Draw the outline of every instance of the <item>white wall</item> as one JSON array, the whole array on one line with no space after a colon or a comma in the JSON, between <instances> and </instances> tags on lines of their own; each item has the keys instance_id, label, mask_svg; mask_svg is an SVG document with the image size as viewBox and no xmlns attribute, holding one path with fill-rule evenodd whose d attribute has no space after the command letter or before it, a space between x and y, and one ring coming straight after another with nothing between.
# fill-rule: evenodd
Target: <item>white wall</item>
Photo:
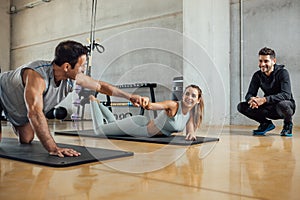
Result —
<instances>
[{"instance_id":1,"label":"white wall","mask_svg":"<svg viewBox=\"0 0 300 200\"><path fill-rule=\"evenodd\" d=\"M0 6L0 28L1 26L0 33L0 67L2 71L6 71L9 69L10 63L10 15L8 14L10 2L10 0L2 0Z\"/></svg>"},{"instance_id":2,"label":"white wall","mask_svg":"<svg viewBox=\"0 0 300 200\"><path fill-rule=\"evenodd\" d=\"M12 15L12 67L15 68L22 64L35 59L44 58L49 59L53 57L53 48L61 41L67 39L76 39L86 44L89 37L91 18L91 0L68 0L60 1L56 0L42 4L31 9L27 9L16 14ZM97 30L96 37L103 40L121 31L130 29L134 27L150 26L154 26L172 28L181 31L181 14L182 10L181 1L177 0L160 1L138 0L122 1L124 0L104 1L98 0L96 30ZM15 0L11 2L18 7L25 5L30 0Z\"/></svg>"},{"instance_id":3,"label":"white wall","mask_svg":"<svg viewBox=\"0 0 300 200\"><path fill-rule=\"evenodd\" d=\"M292 80L294 96L299 108L300 97L298 80L300 75L298 64L300 55L299 40L300 34L300 0L270 0L266 1L254 0L243 0L243 52L240 52L240 26L239 0L168 0L164 1L156 0L120 0L108 1L98 0L96 35L103 43L107 44L105 54L94 54L93 73L108 81L123 81L147 80L152 79L160 83L157 93L158 101L169 97L171 85L171 77L183 73L186 79L185 84L195 81L203 88L206 99L206 122L211 122L216 110L221 110L220 116L228 122L229 117L232 124L257 124L237 113L236 106L247 90L250 78L257 67L257 51L264 46L270 46L276 50L278 62L286 65L290 72ZM84 43L89 36L91 11L91 0L53 0L49 3L42 4L31 9L27 9L11 16L12 23L11 38L9 40L9 17L6 12L9 0L1 3L0 23L8 29L0 29L1 53L0 65L9 66L13 69L24 63L37 59L52 59L54 47L61 41L67 39L74 39ZM184 45L183 51L176 52L148 49L141 51L131 51L119 57L103 68L109 57L109 53L115 49L125 49L128 43L122 42L116 46L110 39L124 33L128 30L143 27L161 27L177 31L184 34L177 37L176 33L171 33L171 37L155 39L156 42L176 38L175 46L179 48ZM129 71L138 66L143 66L138 69L164 69L168 67L170 73L161 73L162 71L151 70L146 73L132 73L132 77L123 75L123 71ZM32 0L11 0L12 4L21 7ZM136 34L137 41L147 42L147 37L151 38L151 35L144 36ZM296 110L294 121L300 123L300 114ZM11 42L11 62L9 62L9 54L10 40ZM240 53L244 60L241 69L240 60ZM160 75L154 77L151 73ZM64 105L70 104L70 99ZM153 62L157 65L149 65Z\"/></svg>"},{"instance_id":4,"label":"white wall","mask_svg":"<svg viewBox=\"0 0 300 200\"><path fill-rule=\"evenodd\" d=\"M300 96L300 88L299 84L300 76L299 60L300 54L300 49L298 44L300 43L300 0L270 0L268 1L252 0L243 1L242 23L243 21L243 50L242 54L243 58L242 77L239 77L240 70L239 55L239 26L235 23L239 22L239 1L232 1L231 7L232 19L232 53L231 60L232 100L232 110L231 115L233 124L249 124L258 125L255 121L249 119L237 113L236 106L240 100L239 95L240 86L239 82L242 78L243 87L242 88L242 96L244 97L247 91L251 77L256 70L258 70L258 51L263 47L267 46L272 48L276 51L277 57L277 63L286 65L286 67L290 73L293 94L298 108L299 108ZM300 117L300 113L296 110L294 118L294 123L299 127ZM283 122L280 120L275 121L275 123L281 126Z\"/></svg>"},{"instance_id":5,"label":"white wall","mask_svg":"<svg viewBox=\"0 0 300 200\"><path fill-rule=\"evenodd\" d=\"M136 51L128 47L132 44L125 40L114 45L112 38L116 38L130 30L145 27L160 27L177 31L182 32L182 0L168 0L164 1L156 0L120 0L108 1L98 0L96 26L96 38L100 39L107 50L102 54L94 53L93 58L92 76L114 84L141 82L150 81L159 83L156 93L157 100L169 99L172 79L176 72L182 72L182 63L181 59L156 47L153 49L147 49ZM15 68L32 60L39 59L53 59L54 48L61 40L72 39L88 44L89 33L91 24L91 7L92 1L88 0L54 0L48 3L44 3L31 9L27 9L12 15L12 38L11 67ZM163 69L159 66L167 66L173 73L165 73L161 77L162 71L150 74L145 71L139 71L139 73L128 73L124 78L124 73L141 66L145 66L150 63L153 63L157 70ZM118 55L118 59L108 65L105 62L111 55L121 49L127 49L126 55ZM137 41L142 42L146 39L151 37L150 33L145 33L142 35L136 35L133 41ZM18 8L32 1L26 0L13 0L12 3ZM72 95L60 104L66 107L70 107L73 97ZM149 89L144 89L140 93L149 96ZM175 41L171 42L178 45L176 49L182 49L181 42L177 44ZM152 38L161 41L169 38ZM87 112L86 118L89 118L89 113ZM154 67L149 65L148 68ZM71 108L68 108L72 113Z\"/></svg>"},{"instance_id":6,"label":"white wall","mask_svg":"<svg viewBox=\"0 0 300 200\"><path fill-rule=\"evenodd\" d=\"M229 81L230 77L229 63L230 37L229 1L225 0L221 1L217 0L185 0L183 15L184 33L186 37L184 41L184 54L187 60L184 65L184 76L186 80L186 84L193 83L199 84L202 88L205 100L205 123L216 124L229 123L230 97Z\"/></svg>"}]
</instances>

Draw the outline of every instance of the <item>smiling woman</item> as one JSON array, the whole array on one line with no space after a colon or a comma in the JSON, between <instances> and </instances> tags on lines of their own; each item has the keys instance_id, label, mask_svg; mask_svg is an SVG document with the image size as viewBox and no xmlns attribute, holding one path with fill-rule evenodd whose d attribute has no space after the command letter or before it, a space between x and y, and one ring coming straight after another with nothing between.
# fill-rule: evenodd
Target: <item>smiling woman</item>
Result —
<instances>
[{"instance_id":1,"label":"smiling woman","mask_svg":"<svg viewBox=\"0 0 300 200\"><path fill-rule=\"evenodd\" d=\"M175 101L169 100L161 102L156 102L154 103L150 102L148 97L143 97L141 101L141 105L144 109L151 110L162 110L156 118L152 120L148 120L145 116L135 116L120 120L115 120L114 115L109 110L109 109L99 102L94 96L90 96L91 104L91 112L93 120L93 124L96 134L101 135L131 135L137 137L141 136L146 137L150 137L156 135L164 135L169 136L173 133L178 132L182 132L186 127L186 140L196 140L195 131L201 126L204 104L202 95L202 91L197 85L188 85L185 90L181 101ZM103 123L104 117L108 123L106 124Z\"/></svg>"}]
</instances>

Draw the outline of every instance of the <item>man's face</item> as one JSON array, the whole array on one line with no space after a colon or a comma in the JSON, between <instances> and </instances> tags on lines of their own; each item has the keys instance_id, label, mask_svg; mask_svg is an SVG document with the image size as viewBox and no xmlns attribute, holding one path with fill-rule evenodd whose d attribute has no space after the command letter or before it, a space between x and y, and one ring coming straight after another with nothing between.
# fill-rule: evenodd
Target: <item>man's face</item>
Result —
<instances>
[{"instance_id":1,"label":"man's face","mask_svg":"<svg viewBox=\"0 0 300 200\"><path fill-rule=\"evenodd\" d=\"M270 58L270 55L259 55L259 66L260 70L268 76L273 72L274 68L274 64L276 63L276 59L274 58L275 59Z\"/></svg>"},{"instance_id":2,"label":"man's face","mask_svg":"<svg viewBox=\"0 0 300 200\"><path fill-rule=\"evenodd\" d=\"M74 69L71 69L68 74L68 78L70 78L74 80L77 74L84 73L86 66L86 55L83 55L78 58L78 62L75 65Z\"/></svg>"}]
</instances>

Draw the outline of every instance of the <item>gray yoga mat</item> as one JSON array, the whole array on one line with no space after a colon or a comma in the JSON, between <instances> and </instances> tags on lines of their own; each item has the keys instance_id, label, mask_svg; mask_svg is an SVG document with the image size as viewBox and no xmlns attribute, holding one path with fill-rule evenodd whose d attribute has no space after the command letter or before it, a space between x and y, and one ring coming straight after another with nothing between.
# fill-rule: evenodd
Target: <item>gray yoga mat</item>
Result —
<instances>
[{"instance_id":1,"label":"gray yoga mat","mask_svg":"<svg viewBox=\"0 0 300 200\"><path fill-rule=\"evenodd\" d=\"M67 131L57 131L54 133L58 135L73 136L80 136L87 137L104 138L129 141L142 142L155 143L162 144L181 145L185 146L188 145L192 145L199 144L207 142L219 141L219 138L205 137L197 137L197 140L193 141L189 141L185 140L185 136L177 135L167 137L165 136L145 137L134 137L129 135L127 136L122 135L118 136L108 136L96 135L93 130L88 130L80 131L74 130L71 130Z\"/></svg>"},{"instance_id":2,"label":"gray yoga mat","mask_svg":"<svg viewBox=\"0 0 300 200\"><path fill-rule=\"evenodd\" d=\"M77 157L65 157L61 158L54 156L49 155L42 145L39 141L34 141L30 144L20 144L17 139L11 138L2 138L2 140L0 143L0 157L10 159L31 163L37 164L54 167L66 167L88 163L107 160L124 157L131 156L133 155L133 153L124 151L116 150L112 150L100 148L96 148L65 144L58 143L58 147L71 148L81 153L81 155Z\"/></svg>"}]
</instances>

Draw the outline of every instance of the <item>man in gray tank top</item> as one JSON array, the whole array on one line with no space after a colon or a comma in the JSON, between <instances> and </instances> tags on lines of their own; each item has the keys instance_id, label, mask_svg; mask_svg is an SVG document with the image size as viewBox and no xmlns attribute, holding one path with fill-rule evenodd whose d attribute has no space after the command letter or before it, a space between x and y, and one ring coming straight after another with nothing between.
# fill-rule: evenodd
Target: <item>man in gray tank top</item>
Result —
<instances>
[{"instance_id":1,"label":"man in gray tank top","mask_svg":"<svg viewBox=\"0 0 300 200\"><path fill-rule=\"evenodd\" d=\"M84 74L87 57L88 49L80 43L71 40L62 42L55 48L55 57L53 61L35 61L21 66L15 70L1 73L0 76L0 113L4 112L7 118L12 124L15 132L19 137L20 143L29 144L34 138L34 132L50 155L56 155L60 157L69 156L79 156L80 152L70 149L58 147L49 130L45 114L52 108L59 103L73 90L75 83L80 86L101 93L112 96L121 97L129 100L137 107L140 103L141 97L138 95L133 95L125 92L105 82L94 79ZM1 122L0 124L0 141L1 139Z\"/></svg>"}]
</instances>

